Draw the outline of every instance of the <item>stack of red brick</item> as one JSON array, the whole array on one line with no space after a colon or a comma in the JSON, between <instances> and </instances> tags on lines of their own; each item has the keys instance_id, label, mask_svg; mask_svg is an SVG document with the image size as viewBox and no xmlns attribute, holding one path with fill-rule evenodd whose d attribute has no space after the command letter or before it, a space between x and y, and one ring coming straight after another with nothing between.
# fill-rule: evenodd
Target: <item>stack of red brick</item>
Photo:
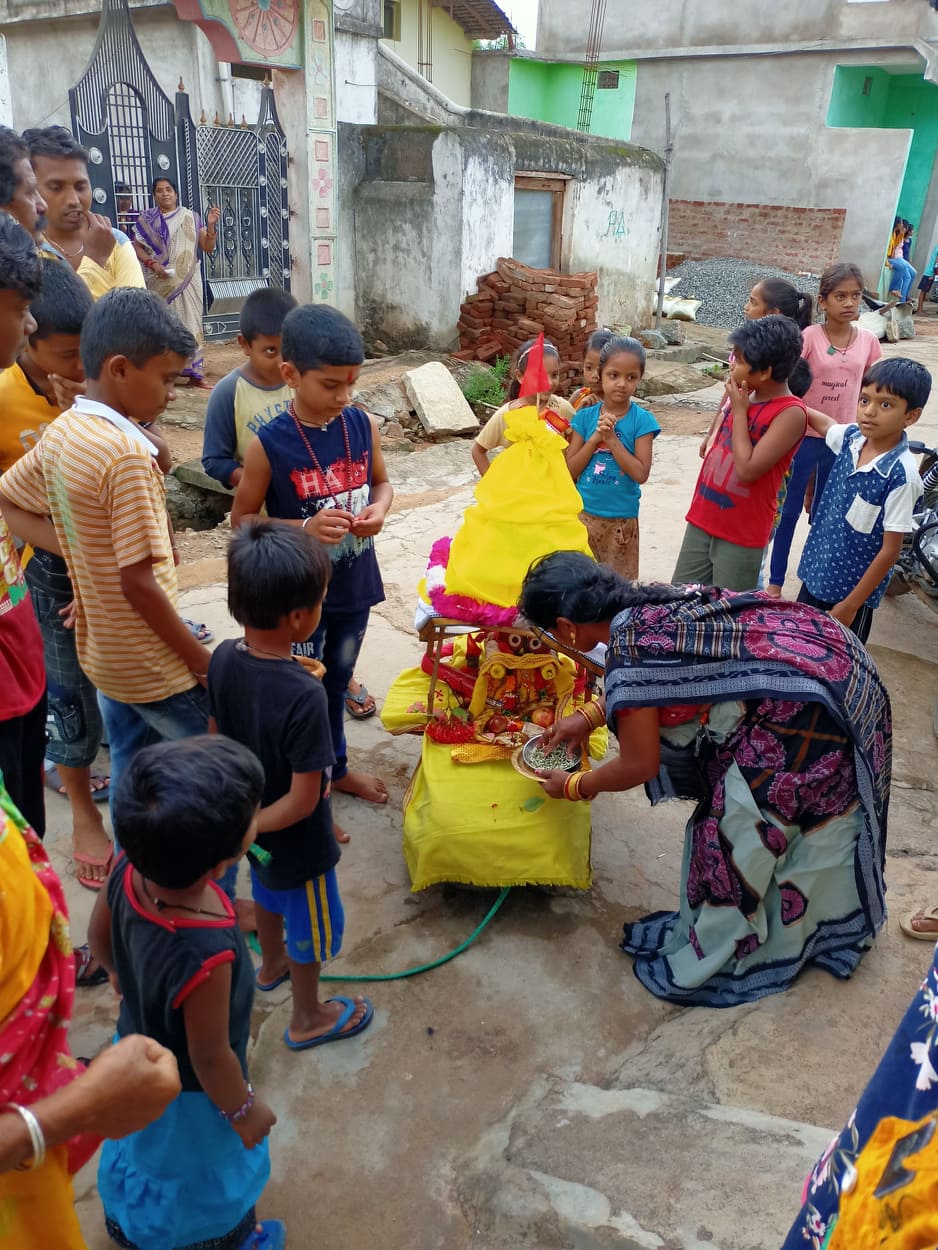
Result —
<instances>
[{"instance_id":1,"label":"stack of red brick","mask_svg":"<svg viewBox=\"0 0 938 1250\"><path fill-rule=\"evenodd\" d=\"M563 274L550 270L534 270L515 259L497 260L497 271L477 279L478 292L465 300L461 307L458 325L461 350L456 354L460 359L490 362L499 356L512 354L524 341L541 333L557 347L561 361L560 389L565 391L569 384L579 382L586 341L595 328L598 302L596 273Z\"/></svg>"}]
</instances>

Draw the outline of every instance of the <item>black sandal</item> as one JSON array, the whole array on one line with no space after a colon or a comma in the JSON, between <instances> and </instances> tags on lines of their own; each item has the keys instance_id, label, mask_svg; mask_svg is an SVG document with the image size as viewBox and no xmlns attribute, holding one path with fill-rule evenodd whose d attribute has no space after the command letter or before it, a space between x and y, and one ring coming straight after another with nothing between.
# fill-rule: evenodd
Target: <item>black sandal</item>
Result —
<instances>
[{"instance_id":1,"label":"black sandal","mask_svg":"<svg viewBox=\"0 0 938 1250\"><path fill-rule=\"evenodd\" d=\"M76 965L76 986L83 988L88 988L100 986L108 981L109 977L108 970L96 962L87 943L74 948L74 953Z\"/></svg>"}]
</instances>

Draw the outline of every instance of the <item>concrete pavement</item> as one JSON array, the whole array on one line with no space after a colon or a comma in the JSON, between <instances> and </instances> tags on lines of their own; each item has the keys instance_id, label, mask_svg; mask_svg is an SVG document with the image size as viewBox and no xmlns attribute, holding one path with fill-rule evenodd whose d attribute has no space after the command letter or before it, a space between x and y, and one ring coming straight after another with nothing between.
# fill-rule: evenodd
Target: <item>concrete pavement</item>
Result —
<instances>
[{"instance_id":1,"label":"concrete pavement","mask_svg":"<svg viewBox=\"0 0 938 1250\"><path fill-rule=\"evenodd\" d=\"M366 987L376 1006L375 1024L361 1038L297 1056L280 1041L288 1016L289 988L257 998L253 1080L280 1117L271 1139L274 1169L260 1212L287 1220L290 1246L356 1250L375 1241L390 1250L466 1250L470 1247L678 1248L738 1250L778 1246L797 1209L805 1172L854 1104L930 959L931 947L903 939L894 917L914 905L938 903L932 703L938 690L938 617L911 595L883 605L870 644L894 700L896 762L887 872L892 920L850 983L810 971L785 995L721 1012L662 1004L640 986L616 946L623 922L675 904L686 805L649 809L641 793L602 797L594 803L593 888L587 893L514 890L480 941L463 957L424 976ZM420 752L417 738L390 738L375 720L348 726L353 758L387 778L392 802L383 810L337 795L337 817L353 836L340 870L349 928L335 972L393 972L441 955L467 936L491 904L493 893L440 886L412 896L400 849L400 798ZM419 651L412 629L415 587L433 539L453 530L470 497L469 443L451 442L389 459L398 504L379 542L388 598L374 614L358 670L380 701L398 670L416 662ZM642 504L642 577L667 578L672 570L697 464L697 435L668 433L669 415L686 396L652 402L664 428ZM113 1029L114 1003L107 988L80 992L73 1034L76 1054L93 1054ZM218 563L206 562L203 584L185 594L184 608L224 637L239 632L226 613ZM91 1168L78 1181L79 1207L91 1250L106 1247ZM938 371L938 339L922 338L897 347ZM67 877L77 939L93 900ZM65 805L51 799L49 829L68 829ZM49 836L58 867L68 873L67 838ZM938 442L938 400L917 432ZM701 413L713 411L720 390L700 395Z\"/></svg>"}]
</instances>

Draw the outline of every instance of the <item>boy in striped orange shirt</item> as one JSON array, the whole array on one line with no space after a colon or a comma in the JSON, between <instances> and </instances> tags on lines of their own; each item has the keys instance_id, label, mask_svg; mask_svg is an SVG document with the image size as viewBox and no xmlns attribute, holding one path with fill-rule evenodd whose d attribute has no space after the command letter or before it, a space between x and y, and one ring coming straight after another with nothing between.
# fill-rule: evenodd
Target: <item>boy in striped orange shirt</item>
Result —
<instances>
[{"instance_id":1,"label":"boy in striped orange shirt","mask_svg":"<svg viewBox=\"0 0 938 1250\"><path fill-rule=\"evenodd\" d=\"M112 791L134 752L152 742L205 732L208 721L206 679L209 655L176 614L177 581L165 504L165 484L152 447L139 425L156 419L175 395L173 383L196 348L194 339L158 297L140 289L126 288L107 292L87 316L81 334L81 358L87 380L87 393L49 427L40 442L2 476L0 503L12 530L34 546L63 553L74 590L76 646L81 667L96 687L110 747Z\"/></svg>"}]
</instances>

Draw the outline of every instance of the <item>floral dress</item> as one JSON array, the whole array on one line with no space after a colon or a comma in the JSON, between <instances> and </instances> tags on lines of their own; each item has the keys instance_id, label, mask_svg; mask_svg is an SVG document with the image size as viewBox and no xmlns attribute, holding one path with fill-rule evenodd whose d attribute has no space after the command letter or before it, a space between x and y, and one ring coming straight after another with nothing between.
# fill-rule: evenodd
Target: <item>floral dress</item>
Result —
<instances>
[{"instance_id":1,"label":"floral dress","mask_svg":"<svg viewBox=\"0 0 938 1250\"><path fill-rule=\"evenodd\" d=\"M802 1208L783 1245L784 1250L933 1250L938 1242L938 992L938 953L874 1074L844 1128L817 1163L806 1183Z\"/></svg>"}]
</instances>

